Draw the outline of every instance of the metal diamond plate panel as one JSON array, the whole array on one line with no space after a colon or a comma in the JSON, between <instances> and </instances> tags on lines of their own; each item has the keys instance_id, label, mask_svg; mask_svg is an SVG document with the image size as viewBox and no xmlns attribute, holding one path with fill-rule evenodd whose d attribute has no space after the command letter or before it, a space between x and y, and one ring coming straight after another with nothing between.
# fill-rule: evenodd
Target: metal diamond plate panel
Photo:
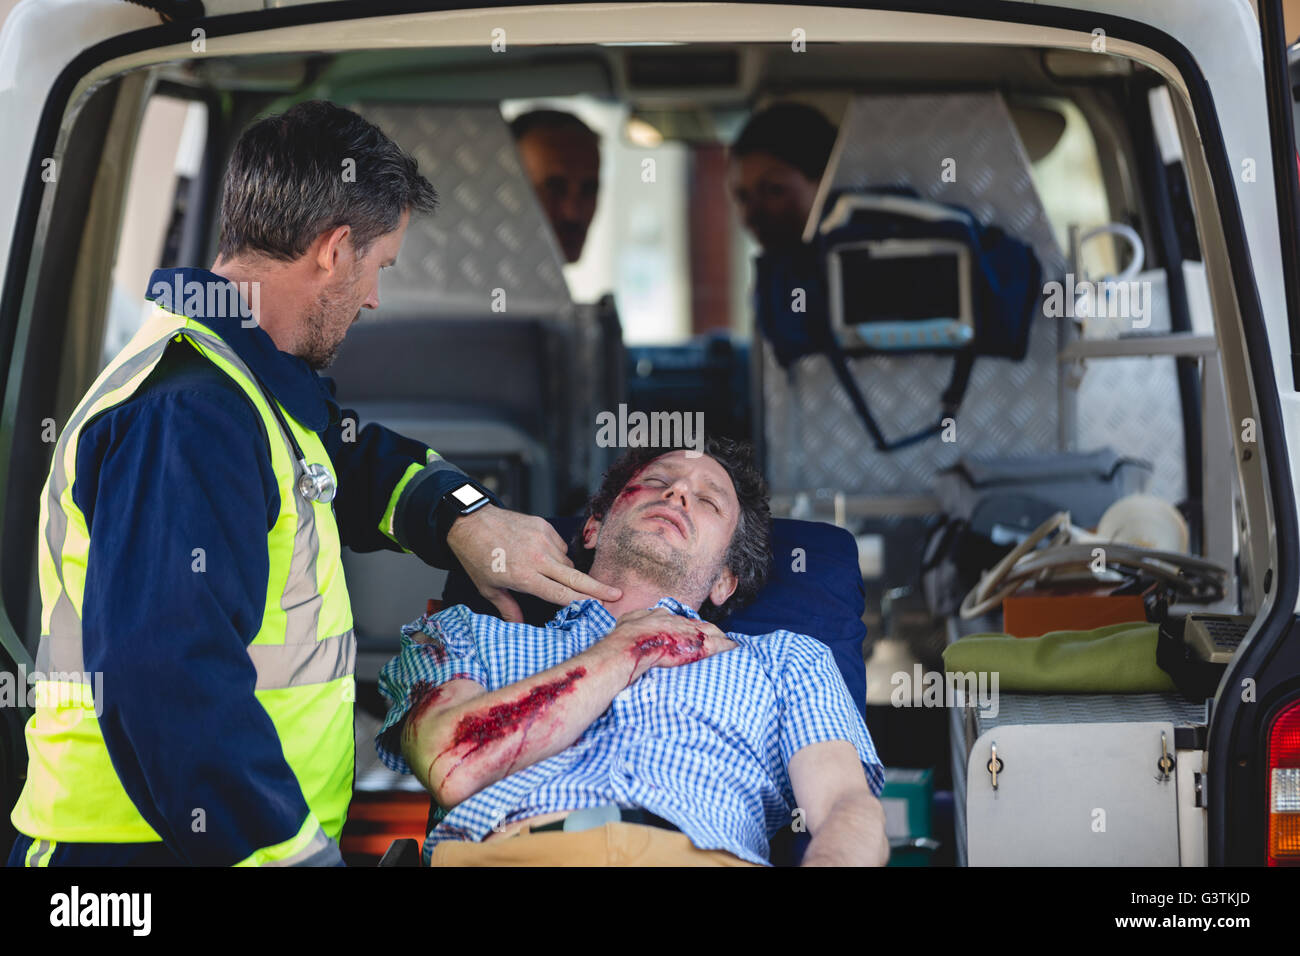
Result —
<instances>
[{"instance_id":1,"label":"metal diamond plate panel","mask_svg":"<svg viewBox=\"0 0 1300 956\"><path fill-rule=\"evenodd\" d=\"M386 316L427 318L440 313L498 315L502 307L493 308L495 289L504 290L504 308L509 313L550 314L567 309L571 300L562 272L560 252L533 190L524 175L508 128L495 106L363 103L353 107L415 158L421 171L437 190L441 201L435 215L416 217L409 226L397 264L383 276L382 307Z\"/></svg>"},{"instance_id":2,"label":"metal diamond plate panel","mask_svg":"<svg viewBox=\"0 0 1300 956\"><path fill-rule=\"evenodd\" d=\"M923 494L929 492L934 474L966 455L1013 455L1059 451L1057 322L1041 317L1035 321L1026 360L978 359L952 442L935 439L888 454L877 453L824 356L807 356L785 374L768 355L763 379L771 480L777 492L829 487L857 494ZM833 188L906 184L929 199L966 206L984 223L995 223L1033 245L1048 277L1063 274L1066 267L1030 175L1029 163L1000 93L867 97L854 98L846 113L830 177ZM939 412L939 396L948 383L953 359L939 356L869 357L851 361L855 377L888 437L899 437L934 423Z\"/></svg>"},{"instance_id":3,"label":"metal diamond plate panel","mask_svg":"<svg viewBox=\"0 0 1300 956\"><path fill-rule=\"evenodd\" d=\"M1086 449L1107 445L1117 452L1151 462L1154 470L1147 491L1174 504L1186 495L1184 447L1181 409L1175 360L1167 357L1144 358L1111 358L1087 362L1076 398L1076 448ZM1167 332L1171 329L1167 285L1161 271L1142 274L1142 281L1150 283L1151 297L1148 333ZM1127 332L1127 320L1116 320L1119 330Z\"/></svg>"},{"instance_id":4,"label":"metal diamond plate panel","mask_svg":"<svg viewBox=\"0 0 1300 956\"><path fill-rule=\"evenodd\" d=\"M1051 319L1037 319L1024 363L980 358L958 420L956 443L932 441L887 455L876 452L825 358L805 357L787 375L768 356L764 379L771 480L779 492L824 488L867 494L919 494L929 491L934 473L966 454L1013 455L1058 450L1058 327ZM1032 182L1027 159L1000 94L980 94L859 97L851 103L842 126L838 161L830 177L834 188L907 183L929 199L967 206L984 222L994 222L1033 244L1048 277L1065 273L1066 265ZM1108 445L1120 453L1151 461L1155 470L1149 490L1172 502L1185 496L1181 415L1174 362L1165 358L1092 361L1088 365L1076 397L1077 428L1072 447L1089 449ZM952 360L928 357L855 359L854 374L888 436L897 437L933 423ZM1154 282L1151 333L1168 329L1167 296L1162 282ZM945 160L955 175L944 182Z\"/></svg>"},{"instance_id":5,"label":"metal diamond plate panel","mask_svg":"<svg viewBox=\"0 0 1300 956\"><path fill-rule=\"evenodd\" d=\"M1107 445L1119 453L1151 462L1154 470L1147 491L1171 503L1181 501L1186 492L1183 429L1175 360L1168 357L1136 357L1089 361L1076 397L1077 447L1085 449Z\"/></svg>"},{"instance_id":6,"label":"metal diamond plate panel","mask_svg":"<svg viewBox=\"0 0 1300 956\"><path fill-rule=\"evenodd\" d=\"M937 438L888 454L877 452L824 355L808 356L798 361L787 376L765 348L764 388L771 484L777 493L829 487L853 494L927 494L936 473L964 456L1024 455L1059 450L1056 321L1040 318L1034 322L1027 357L1021 362L987 358L977 360L963 406L957 416L956 440L948 443ZM939 397L950 378L952 358L936 356L854 358L850 363L857 381L887 437L896 438L934 423L939 413Z\"/></svg>"},{"instance_id":7,"label":"metal diamond plate panel","mask_svg":"<svg viewBox=\"0 0 1300 956\"><path fill-rule=\"evenodd\" d=\"M1208 722L1208 708L1204 702L1189 702L1178 694L1148 693L1117 695L998 694L998 714L994 717L981 716L979 709L975 710L976 736L998 726L1033 724L1135 722L1171 721L1176 727L1206 726Z\"/></svg>"},{"instance_id":8,"label":"metal diamond plate panel","mask_svg":"<svg viewBox=\"0 0 1300 956\"><path fill-rule=\"evenodd\" d=\"M984 224L994 223L1034 246L1048 278L1065 274L1067 262L1057 243L1032 180L1029 161L1000 93L866 96L852 100L843 119L831 182L832 188L861 188L866 186L909 185L926 198L967 207Z\"/></svg>"}]
</instances>

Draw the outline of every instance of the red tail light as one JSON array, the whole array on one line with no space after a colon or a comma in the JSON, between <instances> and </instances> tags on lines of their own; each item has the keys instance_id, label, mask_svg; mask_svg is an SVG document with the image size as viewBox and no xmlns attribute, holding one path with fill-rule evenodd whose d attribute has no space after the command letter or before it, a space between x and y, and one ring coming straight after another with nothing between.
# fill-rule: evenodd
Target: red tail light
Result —
<instances>
[{"instance_id":1,"label":"red tail light","mask_svg":"<svg viewBox=\"0 0 1300 956\"><path fill-rule=\"evenodd\" d=\"M1296 701L1280 712L1270 728L1268 748L1269 758L1269 831L1268 862L1270 866L1300 866L1300 701Z\"/></svg>"}]
</instances>

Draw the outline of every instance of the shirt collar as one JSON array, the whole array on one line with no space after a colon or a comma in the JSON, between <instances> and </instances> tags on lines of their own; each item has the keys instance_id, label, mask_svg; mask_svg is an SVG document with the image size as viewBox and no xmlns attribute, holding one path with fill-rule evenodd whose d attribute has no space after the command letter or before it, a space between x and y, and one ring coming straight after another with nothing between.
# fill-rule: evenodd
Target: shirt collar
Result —
<instances>
[{"instance_id":1,"label":"shirt collar","mask_svg":"<svg viewBox=\"0 0 1300 956\"><path fill-rule=\"evenodd\" d=\"M656 603L655 607L665 608L675 614L696 620L700 620L700 616L696 610L685 605L670 597L663 597Z\"/></svg>"},{"instance_id":2,"label":"shirt collar","mask_svg":"<svg viewBox=\"0 0 1300 956\"><path fill-rule=\"evenodd\" d=\"M340 413L326 381L302 359L278 349L269 335L258 324L245 325L250 314L237 286L224 294L208 293L211 285L235 287L229 280L208 270L195 268L154 269L149 281L146 298L170 312L200 321L214 331L238 356L287 411L302 425L316 432L323 432ZM214 315L206 314L209 301L214 305ZM231 316L230 303L240 304Z\"/></svg>"},{"instance_id":3,"label":"shirt collar","mask_svg":"<svg viewBox=\"0 0 1300 956\"><path fill-rule=\"evenodd\" d=\"M597 599L589 598L575 601L559 611L547 626L552 627L562 627L576 621L585 621L601 632L606 632L612 629L616 623L615 618ZM675 614L697 620L701 620L697 611L669 597L663 597L653 607L666 609Z\"/></svg>"}]
</instances>

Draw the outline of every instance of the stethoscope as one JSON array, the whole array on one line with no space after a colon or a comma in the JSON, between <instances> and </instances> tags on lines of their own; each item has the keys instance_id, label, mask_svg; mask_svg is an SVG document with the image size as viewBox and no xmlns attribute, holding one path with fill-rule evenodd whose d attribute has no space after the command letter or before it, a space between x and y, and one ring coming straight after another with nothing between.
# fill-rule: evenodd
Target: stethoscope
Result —
<instances>
[{"instance_id":1,"label":"stethoscope","mask_svg":"<svg viewBox=\"0 0 1300 956\"><path fill-rule=\"evenodd\" d=\"M299 493L305 500L327 504L332 501L336 493L336 484L330 472L321 464L310 464L305 460L305 455L283 416L278 403L257 376L253 375L254 380L261 391L289 442L294 455L302 471L297 480L296 486Z\"/></svg>"}]
</instances>

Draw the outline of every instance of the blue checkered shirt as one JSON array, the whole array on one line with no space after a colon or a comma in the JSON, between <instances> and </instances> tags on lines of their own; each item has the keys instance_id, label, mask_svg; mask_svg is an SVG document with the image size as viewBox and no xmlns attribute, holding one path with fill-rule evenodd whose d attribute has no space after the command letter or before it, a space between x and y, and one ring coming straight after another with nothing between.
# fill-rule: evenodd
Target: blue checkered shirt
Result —
<instances>
[{"instance_id":1,"label":"blue checkered shirt","mask_svg":"<svg viewBox=\"0 0 1300 956\"><path fill-rule=\"evenodd\" d=\"M645 809L675 824L699 849L722 849L753 863L767 864L769 837L794 819L794 797L787 770L791 756L806 745L829 740L847 740L856 747L873 794L882 790L885 775L867 729L845 687L829 648L808 636L782 630L759 636L728 634L740 646L697 662L672 668L653 668L614 697L610 705L568 749L507 776L445 812L426 840L422 852L427 865L435 844L445 840L482 840L495 828L543 814L610 804ZM436 686L455 677L469 677L492 692L565 662L602 638L616 625L613 616L597 600L587 599L566 606L544 627L510 623L457 606L422 617L402 629L401 653L382 669L378 686L393 703L375 742L380 757L391 770L411 773L400 751L400 726L410 706L410 688L420 680ZM696 620L697 612L666 597L656 605Z\"/></svg>"}]
</instances>

